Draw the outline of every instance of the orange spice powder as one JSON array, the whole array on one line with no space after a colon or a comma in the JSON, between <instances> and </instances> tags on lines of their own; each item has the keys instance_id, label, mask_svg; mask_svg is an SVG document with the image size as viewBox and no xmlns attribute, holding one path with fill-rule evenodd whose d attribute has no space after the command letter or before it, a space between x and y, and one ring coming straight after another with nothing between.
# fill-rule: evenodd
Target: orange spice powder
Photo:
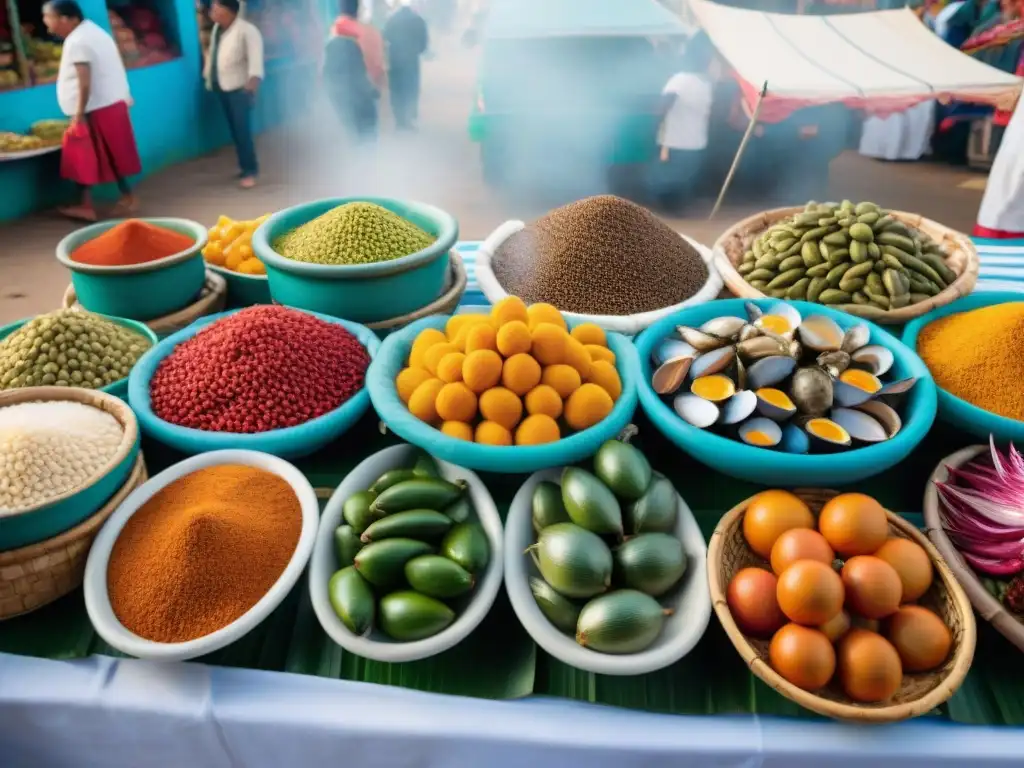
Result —
<instances>
[{"instance_id":1,"label":"orange spice powder","mask_svg":"<svg viewBox=\"0 0 1024 768\"><path fill-rule=\"evenodd\" d=\"M188 249L196 243L190 236L137 219L129 219L118 224L102 234L76 248L71 254L71 259L76 262L96 266L125 266L142 264L161 259Z\"/></svg>"}]
</instances>

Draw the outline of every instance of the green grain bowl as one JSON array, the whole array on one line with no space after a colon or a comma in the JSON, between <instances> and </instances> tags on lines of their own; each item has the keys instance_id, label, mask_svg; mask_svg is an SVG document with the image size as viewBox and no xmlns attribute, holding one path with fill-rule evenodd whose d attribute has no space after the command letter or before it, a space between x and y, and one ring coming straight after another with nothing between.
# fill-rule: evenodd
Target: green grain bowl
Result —
<instances>
[{"instance_id":1,"label":"green grain bowl","mask_svg":"<svg viewBox=\"0 0 1024 768\"><path fill-rule=\"evenodd\" d=\"M253 253L265 264L272 298L276 303L365 324L377 322L413 312L437 299L444 289L449 267L449 254L458 237L458 225L453 216L438 208L422 203L388 198L356 197L324 199L300 205L278 212L258 227L252 238ZM347 265L323 265L300 262L275 253L270 244L279 237L339 206L355 202L373 203L387 209L433 235L437 239L429 247L403 257L378 263Z\"/></svg>"},{"instance_id":2,"label":"green grain bowl","mask_svg":"<svg viewBox=\"0 0 1024 768\"><path fill-rule=\"evenodd\" d=\"M208 262L206 267L224 278L227 284L227 309L233 309L272 303L269 282L266 275L252 275L240 273Z\"/></svg>"},{"instance_id":3,"label":"green grain bowl","mask_svg":"<svg viewBox=\"0 0 1024 768\"><path fill-rule=\"evenodd\" d=\"M92 313L137 333L149 341L151 348L158 343L158 337L149 327L140 322L123 318L94 313ZM102 388L99 391L112 395L127 403L128 399L128 376ZM34 318L24 318L0 328L0 344L7 337Z\"/></svg>"},{"instance_id":4,"label":"green grain bowl","mask_svg":"<svg viewBox=\"0 0 1024 768\"><path fill-rule=\"evenodd\" d=\"M99 314L142 321L147 321L174 313L193 303L198 298L204 283L206 265L201 252L207 241L207 229L197 222L176 218L145 218L141 221L192 237L195 242L188 249L157 260L131 266L93 266L74 261L70 256L77 248L111 229L124 220L103 221L77 230L61 240L56 249L57 260L70 270L72 282L79 302L86 310Z\"/></svg>"}]
</instances>

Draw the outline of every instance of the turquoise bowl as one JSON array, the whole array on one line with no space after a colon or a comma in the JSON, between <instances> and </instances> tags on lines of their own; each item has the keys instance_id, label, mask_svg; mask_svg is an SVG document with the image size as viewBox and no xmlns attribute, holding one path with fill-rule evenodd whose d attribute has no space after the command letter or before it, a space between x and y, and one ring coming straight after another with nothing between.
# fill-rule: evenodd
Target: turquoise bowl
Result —
<instances>
[{"instance_id":1,"label":"turquoise bowl","mask_svg":"<svg viewBox=\"0 0 1024 768\"><path fill-rule=\"evenodd\" d=\"M175 218L147 218L142 221L193 237L195 243L187 250L157 260L130 266L92 266L74 261L71 256L75 249L119 224L121 220L105 221L76 230L61 240L56 249L56 256L59 262L71 271L71 278L78 301L86 309L95 313L144 321L169 315L193 303L199 295L204 284L206 267L201 251L207 241L207 229L197 222Z\"/></svg>"},{"instance_id":2,"label":"turquoise bowl","mask_svg":"<svg viewBox=\"0 0 1024 768\"><path fill-rule=\"evenodd\" d=\"M255 305L272 303L268 278L264 275L251 275L239 273L207 262L206 267L224 278L227 284L227 307L232 308L242 308Z\"/></svg>"},{"instance_id":3,"label":"turquoise bowl","mask_svg":"<svg viewBox=\"0 0 1024 768\"><path fill-rule=\"evenodd\" d=\"M623 391L609 415L596 425L552 443L534 446L498 446L480 445L448 436L412 415L399 397L394 383L397 375L405 366L414 340L420 331L429 328L444 329L449 315L424 318L388 336L370 366L367 383L374 408L389 429L408 442L423 448L436 457L469 469L503 473L529 473L542 469L570 464L593 455L604 442L619 435L630 422L636 410L639 368L635 347L624 337L615 333L607 333L609 348L616 354L616 364L623 386Z\"/></svg>"},{"instance_id":4,"label":"turquoise bowl","mask_svg":"<svg viewBox=\"0 0 1024 768\"><path fill-rule=\"evenodd\" d=\"M92 313L100 316L107 320L127 328L143 336L150 342L151 348L156 346L158 342L158 337L149 327L142 323L122 318ZM98 390L112 395L126 402L128 398L128 382L130 378L126 377ZM34 318L25 318L0 328L0 342L8 336Z\"/></svg>"},{"instance_id":5,"label":"turquoise bowl","mask_svg":"<svg viewBox=\"0 0 1024 768\"><path fill-rule=\"evenodd\" d=\"M15 549L44 541L73 528L100 510L127 481L136 462L140 449L139 427L135 416L127 404L108 394L99 394L93 390L59 387L38 387L39 400L80 402L102 408L113 415L124 427L124 437L118 453L107 470L88 485L45 503L0 518L0 552ZM20 396L15 400L16 393L20 394L25 390L11 390L0 393L0 407L25 401Z\"/></svg>"},{"instance_id":6,"label":"turquoise bowl","mask_svg":"<svg viewBox=\"0 0 1024 768\"><path fill-rule=\"evenodd\" d=\"M1013 442L1019 447L1024 447L1024 422L1004 417L976 406L938 386L938 419L987 441L991 434L999 442ZM977 292L938 308L908 323L903 331L902 340L906 346L916 351L918 337L923 327L942 317L1008 302L1024 302L1024 294L1013 292Z\"/></svg>"},{"instance_id":7,"label":"turquoise bowl","mask_svg":"<svg viewBox=\"0 0 1024 768\"><path fill-rule=\"evenodd\" d=\"M265 266L272 298L280 304L364 323L373 323L411 313L437 299L443 291L449 267L449 253L458 238L458 224L452 216L438 208L420 203L384 198L365 197L324 199L292 207L272 216L257 228L252 239L252 248ZM339 206L353 202L365 202L380 205L427 231L437 238L428 248L400 258L378 263L350 265L322 265L305 263L286 258L273 251L271 243L279 237Z\"/></svg>"},{"instance_id":8,"label":"turquoise bowl","mask_svg":"<svg viewBox=\"0 0 1024 768\"><path fill-rule=\"evenodd\" d=\"M366 386L338 408L298 426L250 434L212 432L179 426L162 420L151 410L150 381L161 361L173 352L178 345L194 336L208 325L242 310L233 310L202 318L163 340L140 360L133 370L128 385L129 401L136 414L144 434L185 454L191 455L223 449L242 449L259 451L288 459L303 457L315 452L338 438L360 419L369 407L370 401ZM306 312L324 321L343 326L359 340L372 359L378 352L380 341L373 331L358 324L311 312Z\"/></svg>"},{"instance_id":9,"label":"turquoise bowl","mask_svg":"<svg viewBox=\"0 0 1024 768\"><path fill-rule=\"evenodd\" d=\"M719 316L746 317L745 306L748 300L727 298L683 310L652 325L637 338L636 344L640 362L641 379L639 395L641 405L653 424L670 440L694 458L712 468L729 475L769 486L820 486L843 485L867 478L890 468L905 458L927 434L935 418L937 396L934 381L921 359L892 335L875 324L825 306L801 301L785 302L796 308L803 316L826 315L845 329L861 323L870 329L870 343L885 346L894 353L893 376L897 378L918 377L917 383L906 396L901 415L903 427L895 437L884 442L833 454L803 455L750 446L736 440L694 427L683 421L650 385L653 369L651 361L653 350L677 325L698 326ZM775 298L749 301L765 309L778 303Z\"/></svg>"}]
</instances>

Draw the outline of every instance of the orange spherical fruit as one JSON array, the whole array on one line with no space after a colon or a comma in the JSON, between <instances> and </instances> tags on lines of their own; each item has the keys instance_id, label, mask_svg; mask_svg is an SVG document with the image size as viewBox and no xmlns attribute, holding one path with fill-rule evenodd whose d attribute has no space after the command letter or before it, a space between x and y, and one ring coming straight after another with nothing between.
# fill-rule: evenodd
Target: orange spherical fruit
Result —
<instances>
[{"instance_id":1,"label":"orange spherical fruit","mask_svg":"<svg viewBox=\"0 0 1024 768\"><path fill-rule=\"evenodd\" d=\"M773 545L780 535L786 531L795 528L814 529L814 517L806 503L792 493L780 490L770 490L757 494L751 501L744 513L743 526L744 537L751 549L765 559L769 559Z\"/></svg>"},{"instance_id":2,"label":"orange spherical fruit","mask_svg":"<svg viewBox=\"0 0 1024 768\"><path fill-rule=\"evenodd\" d=\"M801 560L793 564L779 576L777 590L777 600L782 611L793 622L809 626L817 626L826 623L842 610L844 598L844 587L839 575L829 566L815 560Z\"/></svg>"},{"instance_id":3,"label":"orange spherical fruit","mask_svg":"<svg viewBox=\"0 0 1024 768\"><path fill-rule=\"evenodd\" d=\"M835 643L849 631L852 625L850 615L844 611L840 611L834 618L817 627L821 631L828 637L831 642Z\"/></svg>"},{"instance_id":4,"label":"orange spherical fruit","mask_svg":"<svg viewBox=\"0 0 1024 768\"><path fill-rule=\"evenodd\" d=\"M899 654L904 670L911 672L923 672L937 668L947 659L952 645L952 637L950 631L938 615L924 607L911 605L900 608L887 622L887 636Z\"/></svg>"},{"instance_id":5,"label":"orange spherical fruit","mask_svg":"<svg viewBox=\"0 0 1024 768\"><path fill-rule=\"evenodd\" d=\"M818 521L818 529L836 552L845 557L871 554L881 547L888 537L889 529L886 511L876 500L864 494L856 493L847 493L834 497L823 506Z\"/></svg>"},{"instance_id":6,"label":"orange spherical fruit","mask_svg":"<svg viewBox=\"0 0 1024 768\"><path fill-rule=\"evenodd\" d=\"M729 582L726 595L728 607L735 622L745 634L765 638L769 637L787 622L778 605L776 594L777 580L775 576L764 569L749 566L737 572Z\"/></svg>"},{"instance_id":7,"label":"orange spherical fruit","mask_svg":"<svg viewBox=\"0 0 1024 768\"><path fill-rule=\"evenodd\" d=\"M840 682L843 690L851 699L863 703L876 703L888 700L898 691L902 682L902 665L898 653L893 645L879 634L854 627L838 643L837 662Z\"/></svg>"},{"instance_id":8,"label":"orange spherical fruit","mask_svg":"<svg viewBox=\"0 0 1024 768\"><path fill-rule=\"evenodd\" d=\"M770 558L772 569L776 574L781 574L791 565L800 560L815 560L831 567L835 557L833 551L821 534L816 531L805 528L794 528L782 533L775 542L771 549Z\"/></svg>"},{"instance_id":9,"label":"orange spherical fruit","mask_svg":"<svg viewBox=\"0 0 1024 768\"><path fill-rule=\"evenodd\" d=\"M775 633L769 647L769 662L772 668L787 681L800 688L809 691L814 691L823 687L831 680L836 668L836 656L834 648L826 635L818 630L795 624L788 624Z\"/></svg>"},{"instance_id":10,"label":"orange spherical fruit","mask_svg":"<svg viewBox=\"0 0 1024 768\"><path fill-rule=\"evenodd\" d=\"M899 607L902 593L902 585L896 570L886 562L874 556L864 555L853 557L846 561L842 569L841 576L846 593L847 602L851 610L868 619L881 619L896 612Z\"/></svg>"},{"instance_id":11,"label":"orange spherical fruit","mask_svg":"<svg viewBox=\"0 0 1024 768\"><path fill-rule=\"evenodd\" d=\"M921 598L929 589L934 577L931 559L922 546L908 539L895 537L888 539L873 555L883 560L896 570L903 587L901 601L903 603L913 602Z\"/></svg>"}]
</instances>

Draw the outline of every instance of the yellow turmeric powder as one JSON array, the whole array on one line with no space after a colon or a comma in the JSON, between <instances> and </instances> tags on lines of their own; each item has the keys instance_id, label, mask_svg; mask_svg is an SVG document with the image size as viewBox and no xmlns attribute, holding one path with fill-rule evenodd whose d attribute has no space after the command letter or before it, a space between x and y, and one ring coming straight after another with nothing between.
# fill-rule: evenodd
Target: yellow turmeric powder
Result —
<instances>
[{"instance_id":1,"label":"yellow turmeric powder","mask_svg":"<svg viewBox=\"0 0 1024 768\"><path fill-rule=\"evenodd\" d=\"M930 323L922 329L917 342L918 352L932 374L937 385L954 395L978 407L1003 417L1024 421L1024 302L1009 302L947 316Z\"/></svg>"}]
</instances>

